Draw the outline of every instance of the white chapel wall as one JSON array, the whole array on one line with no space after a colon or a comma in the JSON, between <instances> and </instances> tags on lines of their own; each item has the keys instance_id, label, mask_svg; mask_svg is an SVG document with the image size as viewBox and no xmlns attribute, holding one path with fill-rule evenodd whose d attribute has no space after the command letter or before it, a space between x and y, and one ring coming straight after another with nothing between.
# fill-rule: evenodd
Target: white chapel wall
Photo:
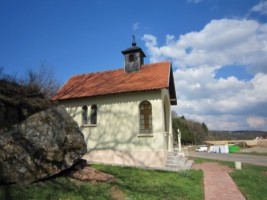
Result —
<instances>
[{"instance_id":1,"label":"white chapel wall","mask_svg":"<svg viewBox=\"0 0 267 200\"><path fill-rule=\"evenodd\" d=\"M87 144L88 151L103 150L130 151L164 151L166 147L164 144L164 127L162 93L160 90L154 91L139 92L127 93L86 98L82 99L70 100L61 103L66 107L68 111L82 128ZM140 137L142 136L139 132L139 104L144 100L148 100L152 105L153 137ZM87 104L90 114L90 106L94 104L98 105L97 122L97 126L82 126L82 106Z\"/></svg>"},{"instance_id":2,"label":"white chapel wall","mask_svg":"<svg viewBox=\"0 0 267 200\"><path fill-rule=\"evenodd\" d=\"M162 89L161 91L162 107L165 107L165 113L163 113L163 118L165 117L166 119L166 124L164 123L163 122L164 130L167 130L167 135L165 135L165 139L166 143L165 144L165 148L169 150L167 151L173 151L173 134L172 123L171 108L170 99L169 90L167 89ZM165 114L166 116L164 116ZM165 127L166 126L168 127ZM169 138L166 138L167 137Z\"/></svg>"}]
</instances>

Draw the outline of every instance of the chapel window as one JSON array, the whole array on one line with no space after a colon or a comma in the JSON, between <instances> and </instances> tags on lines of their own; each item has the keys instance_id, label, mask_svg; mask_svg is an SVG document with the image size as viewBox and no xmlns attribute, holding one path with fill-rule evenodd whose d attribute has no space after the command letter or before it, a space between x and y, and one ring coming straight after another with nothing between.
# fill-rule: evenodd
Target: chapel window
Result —
<instances>
[{"instance_id":1,"label":"chapel window","mask_svg":"<svg viewBox=\"0 0 267 200\"><path fill-rule=\"evenodd\" d=\"M140 117L140 133L147 134L149 134L153 132L152 127L152 106L150 102L148 101L144 101L139 104Z\"/></svg>"},{"instance_id":2,"label":"chapel window","mask_svg":"<svg viewBox=\"0 0 267 200\"><path fill-rule=\"evenodd\" d=\"M92 105L91 108L90 123L93 124L97 124L97 105Z\"/></svg>"},{"instance_id":3,"label":"chapel window","mask_svg":"<svg viewBox=\"0 0 267 200\"><path fill-rule=\"evenodd\" d=\"M87 124L88 122L88 108L85 104L82 108L82 124Z\"/></svg>"},{"instance_id":4,"label":"chapel window","mask_svg":"<svg viewBox=\"0 0 267 200\"><path fill-rule=\"evenodd\" d=\"M134 62L135 56L134 54L130 54L129 57L129 62Z\"/></svg>"}]
</instances>

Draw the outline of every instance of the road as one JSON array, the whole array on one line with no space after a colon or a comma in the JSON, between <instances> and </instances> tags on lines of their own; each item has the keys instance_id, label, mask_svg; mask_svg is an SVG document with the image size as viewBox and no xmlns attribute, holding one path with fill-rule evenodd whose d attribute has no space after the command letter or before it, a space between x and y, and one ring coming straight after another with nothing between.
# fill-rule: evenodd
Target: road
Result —
<instances>
[{"instance_id":1,"label":"road","mask_svg":"<svg viewBox=\"0 0 267 200\"><path fill-rule=\"evenodd\" d=\"M221 154L215 153L199 152L189 151L188 154L189 157L194 157L212 159L216 160L233 161L239 161L243 163L248 163L256 165L265 166L267 166L267 156L258 156L243 154Z\"/></svg>"}]
</instances>

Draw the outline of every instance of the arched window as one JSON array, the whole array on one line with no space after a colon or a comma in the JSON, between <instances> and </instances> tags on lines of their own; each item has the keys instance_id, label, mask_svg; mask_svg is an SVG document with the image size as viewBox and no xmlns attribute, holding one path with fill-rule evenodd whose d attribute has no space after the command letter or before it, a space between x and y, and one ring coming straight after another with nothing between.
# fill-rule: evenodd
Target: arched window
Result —
<instances>
[{"instance_id":1,"label":"arched window","mask_svg":"<svg viewBox=\"0 0 267 200\"><path fill-rule=\"evenodd\" d=\"M88 122L88 108L85 104L82 108L82 124L87 124Z\"/></svg>"},{"instance_id":2,"label":"arched window","mask_svg":"<svg viewBox=\"0 0 267 200\"><path fill-rule=\"evenodd\" d=\"M148 101L144 101L139 104L140 119L140 133L143 133L148 134L153 132L152 127L152 106L150 102Z\"/></svg>"},{"instance_id":3,"label":"arched window","mask_svg":"<svg viewBox=\"0 0 267 200\"><path fill-rule=\"evenodd\" d=\"M129 62L134 62L135 56L135 54L130 54L129 57Z\"/></svg>"},{"instance_id":4,"label":"arched window","mask_svg":"<svg viewBox=\"0 0 267 200\"><path fill-rule=\"evenodd\" d=\"M92 105L91 108L90 123L93 124L97 124L97 105Z\"/></svg>"}]
</instances>

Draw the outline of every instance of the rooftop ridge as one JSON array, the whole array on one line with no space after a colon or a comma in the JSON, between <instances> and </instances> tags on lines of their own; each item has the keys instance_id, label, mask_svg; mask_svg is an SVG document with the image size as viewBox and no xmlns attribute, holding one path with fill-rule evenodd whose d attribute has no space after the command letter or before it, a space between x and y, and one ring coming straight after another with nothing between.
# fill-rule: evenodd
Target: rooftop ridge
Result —
<instances>
[{"instance_id":1,"label":"rooftop ridge","mask_svg":"<svg viewBox=\"0 0 267 200\"><path fill-rule=\"evenodd\" d=\"M121 67L121 68L106 70L97 72L93 72L78 74L71 76L70 78L78 76L88 75L91 74L91 75L95 74L104 73L117 71L122 70L124 71L124 67ZM151 65L154 65L164 63L171 63L171 61L160 61L162 62L151 63L143 64L142 67L147 67Z\"/></svg>"},{"instance_id":2,"label":"rooftop ridge","mask_svg":"<svg viewBox=\"0 0 267 200\"><path fill-rule=\"evenodd\" d=\"M52 98L52 100L64 100L76 98L97 96L101 95L123 93L127 92L142 91L169 88L171 83L173 85L173 81L170 82L170 75L171 61L161 61L163 62L151 63L142 65L141 69L137 72L133 73L125 73L124 69L122 68L84 74L75 75L70 78L58 91ZM170 87L173 88L174 93L174 86Z\"/></svg>"}]
</instances>

